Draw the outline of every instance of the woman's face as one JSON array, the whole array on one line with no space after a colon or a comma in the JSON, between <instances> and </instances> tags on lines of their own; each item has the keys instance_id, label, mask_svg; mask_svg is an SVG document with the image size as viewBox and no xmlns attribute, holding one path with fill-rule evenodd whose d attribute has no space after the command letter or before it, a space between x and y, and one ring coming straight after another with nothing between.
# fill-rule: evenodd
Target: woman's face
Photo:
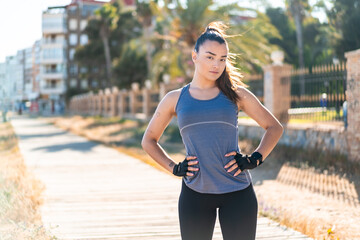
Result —
<instances>
[{"instance_id":1,"label":"woman's face","mask_svg":"<svg viewBox=\"0 0 360 240\"><path fill-rule=\"evenodd\" d=\"M228 51L227 45L225 43L221 44L216 41L206 40L199 48L199 52L193 51L192 56L195 66L196 74L200 75L199 77L209 80L216 81L220 77L223 72L225 68L227 59Z\"/></svg>"}]
</instances>

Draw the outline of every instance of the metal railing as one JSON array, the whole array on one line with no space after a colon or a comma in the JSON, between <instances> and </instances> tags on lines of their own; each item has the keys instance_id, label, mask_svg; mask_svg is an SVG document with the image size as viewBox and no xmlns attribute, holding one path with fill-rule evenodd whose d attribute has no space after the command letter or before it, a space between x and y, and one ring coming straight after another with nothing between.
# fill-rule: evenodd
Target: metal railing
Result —
<instances>
[{"instance_id":1,"label":"metal railing","mask_svg":"<svg viewBox=\"0 0 360 240\"><path fill-rule=\"evenodd\" d=\"M291 108L289 111L290 119L303 119L315 121L343 121L344 116L343 109L343 105L346 100L345 92L346 90L346 73L345 64L340 64L336 65L330 65L318 66L311 69L298 69L293 71L290 78L291 82Z\"/></svg>"}]
</instances>

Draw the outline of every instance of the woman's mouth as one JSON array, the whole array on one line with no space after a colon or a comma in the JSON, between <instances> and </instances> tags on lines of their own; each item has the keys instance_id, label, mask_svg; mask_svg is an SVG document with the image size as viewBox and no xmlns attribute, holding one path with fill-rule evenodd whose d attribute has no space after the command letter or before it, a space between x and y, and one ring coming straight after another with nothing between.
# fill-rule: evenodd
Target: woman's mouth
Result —
<instances>
[{"instance_id":1,"label":"woman's mouth","mask_svg":"<svg viewBox=\"0 0 360 240\"><path fill-rule=\"evenodd\" d=\"M216 74L220 73L215 71L210 71L210 73Z\"/></svg>"}]
</instances>

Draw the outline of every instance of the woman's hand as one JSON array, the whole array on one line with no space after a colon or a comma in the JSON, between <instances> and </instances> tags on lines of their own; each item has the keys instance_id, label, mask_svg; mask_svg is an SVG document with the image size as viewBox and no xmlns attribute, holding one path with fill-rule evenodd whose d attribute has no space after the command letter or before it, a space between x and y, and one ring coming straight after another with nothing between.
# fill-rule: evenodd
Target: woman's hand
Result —
<instances>
[{"instance_id":1,"label":"woman's hand","mask_svg":"<svg viewBox=\"0 0 360 240\"><path fill-rule=\"evenodd\" d=\"M224 166L224 168L229 168L226 172L231 172L236 169L238 168L238 171L235 172L234 176L236 176L240 174L243 170L248 169L252 169L256 167L262 163L262 156L259 152L255 152L250 156L246 155L242 155L242 154L235 151L232 152L228 153L224 156L226 157L231 156L235 156L234 159Z\"/></svg>"},{"instance_id":2,"label":"woman's hand","mask_svg":"<svg viewBox=\"0 0 360 240\"><path fill-rule=\"evenodd\" d=\"M199 162L197 161L189 161L198 158L195 156L187 156L184 161L181 162L175 165L173 169L173 174L177 176L194 176L194 174L190 172L193 171L197 171L200 169L193 167L190 166L195 165Z\"/></svg>"}]
</instances>

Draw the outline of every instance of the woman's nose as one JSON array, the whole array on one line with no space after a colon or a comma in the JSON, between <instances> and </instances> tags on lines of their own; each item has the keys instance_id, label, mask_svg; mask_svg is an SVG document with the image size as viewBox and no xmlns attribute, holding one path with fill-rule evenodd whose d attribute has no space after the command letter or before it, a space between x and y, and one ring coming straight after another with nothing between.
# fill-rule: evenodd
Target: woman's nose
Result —
<instances>
[{"instance_id":1,"label":"woman's nose","mask_svg":"<svg viewBox=\"0 0 360 240\"><path fill-rule=\"evenodd\" d=\"M219 68L219 64L216 60L213 65L213 68L218 69Z\"/></svg>"}]
</instances>

